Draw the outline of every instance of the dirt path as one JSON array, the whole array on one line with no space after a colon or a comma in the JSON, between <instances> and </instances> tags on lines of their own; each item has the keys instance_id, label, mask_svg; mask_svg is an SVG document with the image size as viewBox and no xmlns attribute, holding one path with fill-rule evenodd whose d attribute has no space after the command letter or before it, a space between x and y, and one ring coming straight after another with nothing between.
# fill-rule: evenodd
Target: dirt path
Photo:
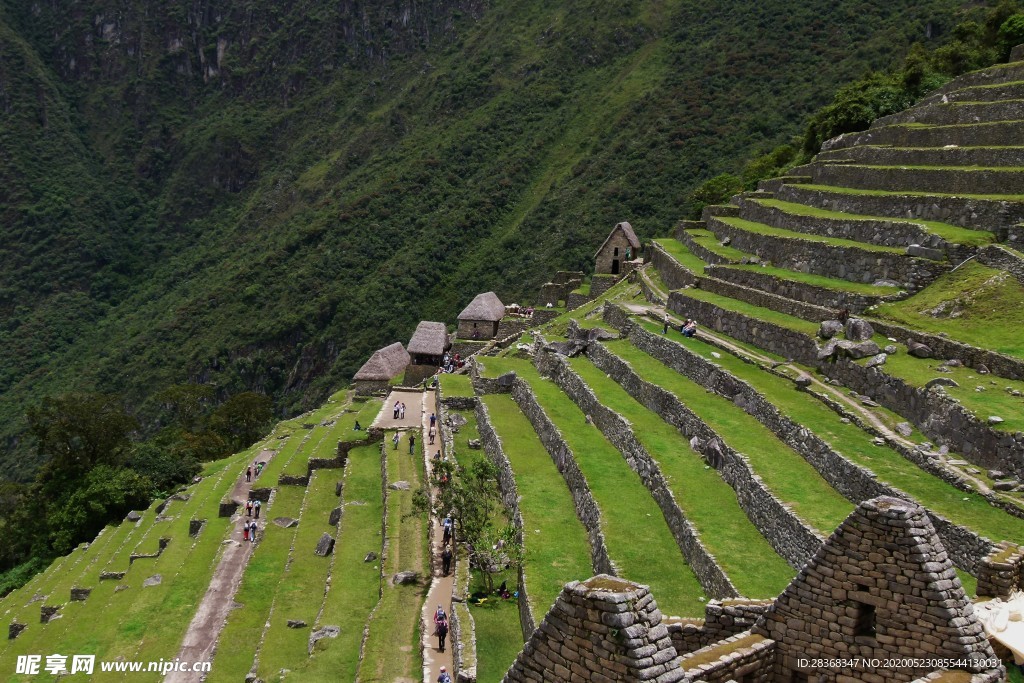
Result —
<instances>
[{"instance_id":1,"label":"dirt path","mask_svg":"<svg viewBox=\"0 0 1024 683\"><path fill-rule=\"evenodd\" d=\"M442 572L441 558L443 533L439 518L431 521L431 556L432 582L422 610L422 620L424 676L425 683L431 683L437 680L441 665L446 667L454 681L451 638L447 639L445 651L441 653L437 648L438 642L434 634L433 615L438 605L442 606L447 614L451 615L451 598L454 579L453 575L445 576ZM422 434L424 447L423 451L428 482L432 471L432 461L431 454L441 449L440 418L437 419L437 434L434 447L430 445L428 435L431 414L437 414L434 392L430 391L422 393ZM433 489L432 497L436 496L437 490Z\"/></svg>"},{"instance_id":2,"label":"dirt path","mask_svg":"<svg viewBox=\"0 0 1024 683\"><path fill-rule=\"evenodd\" d=\"M232 606L234 597L255 545L249 542L243 542L239 521L245 518L244 501L248 499L250 489L260 483L255 477L252 482L247 482L243 471L231 494L231 499L243 504L232 518L232 522L235 527L211 579L209 586L187 630L177 658L185 662L211 662L220 635ZM202 674L187 672L172 672L165 676L164 683L193 683L202 679ZM269 462L275 455L275 451L265 450L258 455L258 460ZM261 530L265 524L266 517L265 513L257 523ZM263 512L267 512L265 505Z\"/></svg>"}]
</instances>

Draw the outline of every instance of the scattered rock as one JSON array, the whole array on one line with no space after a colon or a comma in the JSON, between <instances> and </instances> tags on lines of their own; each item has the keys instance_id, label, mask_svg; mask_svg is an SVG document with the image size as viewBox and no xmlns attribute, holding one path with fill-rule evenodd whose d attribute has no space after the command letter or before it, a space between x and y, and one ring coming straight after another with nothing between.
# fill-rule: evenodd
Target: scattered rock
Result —
<instances>
[{"instance_id":1,"label":"scattered rock","mask_svg":"<svg viewBox=\"0 0 1024 683\"><path fill-rule=\"evenodd\" d=\"M364 563L368 563L377 560L379 556L375 551L369 551L364 558Z\"/></svg>"},{"instance_id":2,"label":"scattered rock","mask_svg":"<svg viewBox=\"0 0 1024 683\"><path fill-rule=\"evenodd\" d=\"M392 576L392 583L395 585L400 585L415 584L418 580L419 576L417 572L411 571L402 571Z\"/></svg>"},{"instance_id":3,"label":"scattered rock","mask_svg":"<svg viewBox=\"0 0 1024 683\"><path fill-rule=\"evenodd\" d=\"M840 419L840 422L844 424L849 424L852 422L849 418L844 417Z\"/></svg>"},{"instance_id":4,"label":"scattered rock","mask_svg":"<svg viewBox=\"0 0 1024 683\"><path fill-rule=\"evenodd\" d=\"M898 347L893 344L889 344L882 349L886 354L891 355L898 353Z\"/></svg>"},{"instance_id":5,"label":"scattered rock","mask_svg":"<svg viewBox=\"0 0 1024 683\"><path fill-rule=\"evenodd\" d=\"M978 392L983 392L987 389L985 387L981 385L977 385L975 388L975 391Z\"/></svg>"},{"instance_id":6,"label":"scattered rock","mask_svg":"<svg viewBox=\"0 0 1024 683\"><path fill-rule=\"evenodd\" d=\"M902 285L898 282L890 279L880 279L873 282L873 286L880 287L899 287Z\"/></svg>"},{"instance_id":7,"label":"scattered rock","mask_svg":"<svg viewBox=\"0 0 1024 683\"><path fill-rule=\"evenodd\" d=\"M865 363L865 367L869 368L879 366L885 364L887 357L887 353L881 353L872 357Z\"/></svg>"},{"instance_id":8,"label":"scattered rock","mask_svg":"<svg viewBox=\"0 0 1024 683\"><path fill-rule=\"evenodd\" d=\"M959 384L951 378L939 377L928 381L925 386L926 390L937 386L944 386L959 387Z\"/></svg>"},{"instance_id":9,"label":"scattered rock","mask_svg":"<svg viewBox=\"0 0 1024 683\"><path fill-rule=\"evenodd\" d=\"M993 425L1002 424L1005 420L998 416L989 416L987 420L988 424Z\"/></svg>"},{"instance_id":10,"label":"scattered rock","mask_svg":"<svg viewBox=\"0 0 1024 683\"><path fill-rule=\"evenodd\" d=\"M844 326L840 321L836 320L825 320L820 325L818 333L818 336L823 339L830 339L844 330Z\"/></svg>"},{"instance_id":11,"label":"scattered rock","mask_svg":"<svg viewBox=\"0 0 1024 683\"><path fill-rule=\"evenodd\" d=\"M947 359L943 364L949 367L962 367L963 363L958 359Z\"/></svg>"},{"instance_id":12,"label":"scattered rock","mask_svg":"<svg viewBox=\"0 0 1024 683\"><path fill-rule=\"evenodd\" d=\"M468 423L468 420L461 414L452 412L447 414L447 423L452 429L452 430L457 432L460 428Z\"/></svg>"},{"instance_id":13,"label":"scattered rock","mask_svg":"<svg viewBox=\"0 0 1024 683\"><path fill-rule=\"evenodd\" d=\"M332 553L335 542L335 540L329 533L323 533L314 550L314 554L321 557L326 557Z\"/></svg>"},{"instance_id":14,"label":"scattered rock","mask_svg":"<svg viewBox=\"0 0 1024 683\"><path fill-rule=\"evenodd\" d=\"M933 357L933 352L931 348L924 344L922 344L913 340L908 340L907 345L909 354L917 358L929 358Z\"/></svg>"},{"instance_id":15,"label":"scattered rock","mask_svg":"<svg viewBox=\"0 0 1024 683\"><path fill-rule=\"evenodd\" d=\"M839 342L839 340L832 338L823 346L818 348L817 355L817 360L825 360L834 356Z\"/></svg>"},{"instance_id":16,"label":"scattered rock","mask_svg":"<svg viewBox=\"0 0 1024 683\"><path fill-rule=\"evenodd\" d=\"M1014 389L1010 391L1010 394L1015 397L1019 397L1022 396L1022 392L1020 390Z\"/></svg>"},{"instance_id":17,"label":"scattered rock","mask_svg":"<svg viewBox=\"0 0 1024 683\"><path fill-rule=\"evenodd\" d=\"M115 593L118 592L129 589L128 585L121 584L115 587Z\"/></svg>"},{"instance_id":18,"label":"scattered rock","mask_svg":"<svg viewBox=\"0 0 1024 683\"><path fill-rule=\"evenodd\" d=\"M863 405L869 407L880 407L880 404L870 399L866 398L862 398L860 402Z\"/></svg>"},{"instance_id":19,"label":"scattered rock","mask_svg":"<svg viewBox=\"0 0 1024 683\"><path fill-rule=\"evenodd\" d=\"M804 388L809 387L813 383L813 379L808 373L801 372L799 376L796 378L795 383L797 387Z\"/></svg>"},{"instance_id":20,"label":"scattered rock","mask_svg":"<svg viewBox=\"0 0 1024 683\"><path fill-rule=\"evenodd\" d=\"M925 258L931 260L940 261L944 259L945 255L942 250L930 248L915 244L912 244L906 248L906 254L910 256Z\"/></svg>"},{"instance_id":21,"label":"scattered rock","mask_svg":"<svg viewBox=\"0 0 1024 683\"><path fill-rule=\"evenodd\" d=\"M156 574L144 580L143 587L149 587L159 585L162 583L162 575Z\"/></svg>"},{"instance_id":22,"label":"scattered rock","mask_svg":"<svg viewBox=\"0 0 1024 683\"><path fill-rule=\"evenodd\" d=\"M135 511L131 511L126 515L125 520L131 522L137 522L141 520L142 516L139 512Z\"/></svg>"},{"instance_id":23,"label":"scattered rock","mask_svg":"<svg viewBox=\"0 0 1024 683\"><path fill-rule=\"evenodd\" d=\"M988 470L987 474L991 479L996 480L1004 479L1010 476L1007 472L999 470Z\"/></svg>"},{"instance_id":24,"label":"scattered rock","mask_svg":"<svg viewBox=\"0 0 1024 683\"><path fill-rule=\"evenodd\" d=\"M871 340L859 341L844 340L837 343L837 347L847 356L853 359L860 359L879 354L880 350L877 344Z\"/></svg>"},{"instance_id":25,"label":"scattered rock","mask_svg":"<svg viewBox=\"0 0 1024 683\"><path fill-rule=\"evenodd\" d=\"M885 441L882 437L877 437L872 440L871 444L878 446L884 446L886 442Z\"/></svg>"},{"instance_id":26,"label":"scattered rock","mask_svg":"<svg viewBox=\"0 0 1024 683\"><path fill-rule=\"evenodd\" d=\"M309 640L309 652L311 655L317 642L326 638L337 638L340 634L340 626L328 625L315 630L311 632Z\"/></svg>"},{"instance_id":27,"label":"scattered rock","mask_svg":"<svg viewBox=\"0 0 1024 683\"><path fill-rule=\"evenodd\" d=\"M909 437L913 434L913 429L911 425L907 422L900 422L895 425L895 431L899 434L904 437Z\"/></svg>"},{"instance_id":28,"label":"scattered rock","mask_svg":"<svg viewBox=\"0 0 1024 683\"><path fill-rule=\"evenodd\" d=\"M286 517L278 517L273 520L273 523L283 528L292 528L298 526L298 520Z\"/></svg>"},{"instance_id":29,"label":"scattered rock","mask_svg":"<svg viewBox=\"0 0 1024 683\"><path fill-rule=\"evenodd\" d=\"M305 628L308 626L306 622L302 620L295 620L289 619L286 624L288 628L297 629L301 628Z\"/></svg>"},{"instance_id":30,"label":"scattered rock","mask_svg":"<svg viewBox=\"0 0 1024 683\"><path fill-rule=\"evenodd\" d=\"M330 512L329 517L328 524L335 527L339 524L343 513L343 508L339 506L335 508Z\"/></svg>"},{"instance_id":31,"label":"scattered rock","mask_svg":"<svg viewBox=\"0 0 1024 683\"><path fill-rule=\"evenodd\" d=\"M721 354L717 352L712 351L711 354L713 358L719 359L721 358Z\"/></svg>"},{"instance_id":32,"label":"scattered rock","mask_svg":"<svg viewBox=\"0 0 1024 683\"><path fill-rule=\"evenodd\" d=\"M994 490L1001 491L1010 491L1015 489L1020 483L1018 479L1014 478L995 482L992 487Z\"/></svg>"},{"instance_id":33,"label":"scattered rock","mask_svg":"<svg viewBox=\"0 0 1024 683\"><path fill-rule=\"evenodd\" d=\"M845 335L848 340L861 342L869 340L874 336L874 331L871 325L865 320L858 318L850 318L847 322L845 328Z\"/></svg>"},{"instance_id":34,"label":"scattered rock","mask_svg":"<svg viewBox=\"0 0 1024 683\"><path fill-rule=\"evenodd\" d=\"M989 370L986 365L982 364L980 364L974 369L980 374L989 374Z\"/></svg>"},{"instance_id":35,"label":"scattered rock","mask_svg":"<svg viewBox=\"0 0 1024 683\"><path fill-rule=\"evenodd\" d=\"M470 439L467 444L468 448L474 450L480 450L482 447L482 443L480 439Z\"/></svg>"},{"instance_id":36,"label":"scattered rock","mask_svg":"<svg viewBox=\"0 0 1024 683\"><path fill-rule=\"evenodd\" d=\"M394 490L401 490L403 491L410 490L411 484L406 481L400 480L389 484L389 489Z\"/></svg>"}]
</instances>

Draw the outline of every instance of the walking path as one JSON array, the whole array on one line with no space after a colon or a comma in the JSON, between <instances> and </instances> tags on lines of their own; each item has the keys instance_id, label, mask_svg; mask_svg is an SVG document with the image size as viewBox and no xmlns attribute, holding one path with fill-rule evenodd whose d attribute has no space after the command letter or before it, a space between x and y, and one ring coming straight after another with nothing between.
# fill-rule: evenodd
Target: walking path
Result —
<instances>
[{"instance_id":1,"label":"walking path","mask_svg":"<svg viewBox=\"0 0 1024 683\"><path fill-rule=\"evenodd\" d=\"M431 519L431 558L432 578L431 585L422 609L422 620L424 676L425 683L432 683L437 680L441 666L445 666L454 681L451 635L447 638L445 652L440 652L437 648L438 642L434 632L433 616L438 605L442 605L447 615L451 615L451 599L454 580L454 570L447 576L443 575L441 560L443 531L440 523L445 513L439 510L436 523ZM430 481L433 460L431 454L441 449L440 416L437 417L435 446L429 445L430 414L437 415L436 396L432 390L422 393L422 410L421 419L423 452L428 483ZM431 493L432 500L436 500L438 491L435 487Z\"/></svg>"},{"instance_id":2,"label":"walking path","mask_svg":"<svg viewBox=\"0 0 1024 683\"><path fill-rule=\"evenodd\" d=\"M224 626L245 569L255 546L250 542L242 542L241 532L236 529L231 535L238 534L238 538L232 538L228 541L208 588L187 630L177 660L189 662L211 662L221 631ZM260 482L257 478L247 482L243 471L230 496L231 500L240 504L238 511L232 518L232 524L237 528L237 521L245 517L245 503L252 487ZM202 674L190 672L171 672L165 676L164 683L193 683L201 680ZM276 451L264 450L258 456L257 460L268 462L275 456ZM262 519L257 520L258 528L262 530L266 517L265 513Z\"/></svg>"}]
</instances>

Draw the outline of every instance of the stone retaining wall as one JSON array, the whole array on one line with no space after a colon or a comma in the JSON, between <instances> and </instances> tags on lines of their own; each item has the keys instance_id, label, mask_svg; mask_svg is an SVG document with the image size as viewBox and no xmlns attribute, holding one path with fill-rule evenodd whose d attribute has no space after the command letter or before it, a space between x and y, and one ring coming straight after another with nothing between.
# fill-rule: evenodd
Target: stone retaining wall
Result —
<instances>
[{"instance_id":1,"label":"stone retaining wall","mask_svg":"<svg viewBox=\"0 0 1024 683\"><path fill-rule=\"evenodd\" d=\"M1024 203L945 196L930 196L894 193L885 195L855 194L823 191L796 185L785 185L778 190L778 198L785 201L800 203L829 210L856 214L941 221L968 228L976 229L981 226L994 232L1004 231L1024 220Z\"/></svg>"},{"instance_id":2,"label":"stone retaining wall","mask_svg":"<svg viewBox=\"0 0 1024 683\"><path fill-rule=\"evenodd\" d=\"M696 275L670 255L658 242L651 242L649 250L650 260L656 270L667 287L672 290L694 285L697 280Z\"/></svg>"},{"instance_id":3,"label":"stone retaining wall","mask_svg":"<svg viewBox=\"0 0 1024 683\"><path fill-rule=\"evenodd\" d=\"M750 631L744 631L682 658L681 666L687 675L683 680L688 682L725 683L729 681L741 680L745 683L766 683L775 679L773 673L775 662L775 642L770 639L753 635ZM696 661L703 661L712 660L697 666ZM737 646L738 641L743 641L744 646Z\"/></svg>"},{"instance_id":4,"label":"stone retaining wall","mask_svg":"<svg viewBox=\"0 0 1024 683\"><path fill-rule=\"evenodd\" d=\"M587 294L570 292L566 298L566 309L570 311L578 308L595 299L591 294Z\"/></svg>"},{"instance_id":5,"label":"stone retaining wall","mask_svg":"<svg viewBox=\"0 0 1024 683\"><path fill-rule=\"evenodd\" d=\"M907 290L916 291L950 268L945 264L889 251L876 251L856 246L840 246L810 239L782 237L745 230L711 217L708 222L709 227L718 238L729 237L733 247L753 254L777 266L860 283L871 283L883 278L900 282Z\"/></svg>"},{"instance_id":6,"label":"stone retaining wall","mask_svg":"<svg viewBox=\"0 0 1024 683\"><path fill-rule=\"evenodd\" d=\"M495 338L498 339L503 339L509 336L520 334L531 327L533 323L531 319L517 316L505 316L499 323L498 329Z\"/></svg>"},{"instance_id":7,"label":"stone retaining wall","mask_svg":"<svg viewBox=\"0 0 1024 683\"><path fill-rule=\"evenodd\" d=\"M591 284L590 295L592 299L596 299L607 291L619 281L620 276L614 275L595 274L592 278Z\"/></svg>"},{"instance_id":8,"label":"stone retaining wall","mask_svg":"<svg viewBox=\"0 0 1024 683\"><path fill-rule=\"evenodd\" d=\"M617 575L609 556L601 526L601 512L592 495L585 477L579 468L574 455L557 428L539 404L529 384L518 377L512 387L512 397L529 421L563 477L573 498L577 516L587 531L591 550L592 565L595 573Z\"/></svg>"},{"instance_id":9,"label":"stone retaining wall","mask_svg":"<svg viewBox=\"0 0 1024 683\"><path fill-rule=\"evenodd\" d=\"M706 389L731 400L752 416L803 457L837 491L854 504L880 496L890 496L913 500L909 494L879 481L873 472L851 462L814 433L790 419L752 386L678 343L651 333L640 326L633 325L621 308L608 306L608 311L618 310L605 316L605 321L621 330L636 347ZM994 547L991 541L929 510L929 515L950 554L958 566L974 574L980 561ZM930 463L925 470L948 481L953 477L946 469ZM923 454L917 454L916 460L928 460Z\"/></svg>"},{"instance_id":10,"label":"stone retaining wall","mask_svg":"<svg viewBox=\"0 0 1024 683\"><path fill-rule=\"evenodd\" d=\"M1013 170L973 170L953 168L934 168L881 167L862 165L815 165L813 169L814 184L888 191L899 190L953 194L1005 195L1017 193L1024 177L1021 172ZM911 129L914 137L931 137L930 130L927 135L921 129ZM948 140L949 131L939 131L935 139ZM1024 127L1017 125L1018 133L1024 133ZM994 128L1000 124L992 124Z\"/></svg>"},{"instance_id":11,"label":"stone retaining wall","mask_svg":"<svg viewBox=\"0 0 1024 683\"><path fill-rule=\"evenodd\" d=\"M922 123L930 125L955 125L974 124L980 121L1015 120L1021 118L1022 110L1017 101L991 100L983 102L971 102L955 103L936 101L923 102L903 111L876 119L870 127L875 128L904 123Z\"/></svg>"},{"instance_id":12,"label":"stone retaining wall","mask_svg":"<svg viewBox=\"0 0 1024 683\"><path fill-rule=\"evenodd\" d=\"M1024 167L1024 147L938 148L914 148L880 147L853 147L820 154L816 157L816 162L829 162L843 160L881 165L926 166L968 166L997 167L1001 166Z\"/></svg>"},{"instance_id":13,"label":"stone retaining wall","mask_svg":"<svg viewBox=\"0 0 1024 683\"><path fill-rule=\"evenodd\" d=\"M733 599L724 601L710 600L705 607L705 619L672 619L665 622L678 654L686 655L721 640L751 628L771 604L772 600L757 600Z\"/></svg>"},{"instance_id":14,"label":"stone retaining wall","mask_svg":"<svg viewBox=\"0 0 1024 683\"><path fill-rule=\"evenodd\" d=\"M691 447L709 464L716 469L735 492L740 506L749 519L776 551L795 569L799 569L820 547L824 538L799 518L768 490L759 476L755 474L746 457L723 442L720 436L671 393L640 378L627 363L599 344L592 344L586 353L597 368L608 375L640 403L657 414L691 441ZM698 439L695 446L692 439Z\"/></svg>"},{"instance_id":15,"label":"stone retaining wall","mask_svg":"<svg viewBox=\"0 0 1024 683\"><path fill-rule=\"evenodd\" d=\"M784 279L754 270L717 266L710 266L705 271L706 275L747 287L764 291L786 298L811 304L821 307L835 309L846 309L858 314L868 307L890 297L871 296L807 284L794 280ZM892 298L900 291L896 288L892 288Z\"/></svg>"},{"instance_id":16,"label":"stone retaining wall","mask_svg":"<svg viewBox=\"0 0 1024 683\"><path fill-rule=\"evenodd\" d=\"M728 281L710 277L701 277L698 281L698 287L703 290L803 319L818 322L835 318L835 310L795 300L756 288L751 288Z\"/></svg>"},{"instance_id":17,"label":"stone retaining wall","mask_svg":"<svg viewBox=\"0 0 1024 683\"><path fill-rule=\"evenodd\" d=\"M1022 570L1024 570L1024 548L1004 540L993 548L992 552L981 561L977 577L977 597L1008 598L1012 592L1022 589Z\"/></svg>"},{"instance_id":18,"label":"stone retaining wall","mask_svg":"<svg viewBox=\"0 0 1024 683\"><path fill-rule=\"evenodd\" d=\"M500 438L492 426L487 406L481 400L476 407L477 424L484 452L498 469L498 483L503 503L513 521L516 531L516 541L525 547L523 531L523 521L518 505L519 495L511 465L504 451ZM536 627L536 622L529 604L525 567L521 563L518 578L518 589L519 593L518 604L522 631L524 639L529 639Z\"/></svg>"},{"instance_id":19,"label":"stone retaining wall","mask_svg":"<svg viewBox=\"0 0 1024 683\"><path fill-rule=\"evenodd\" d=\"M1022 284L1024 284L1024 256L1016 251L1008 249L1000 245L990 245L978 251L978 261L984 265L1008 272Z\"/></svg>"},{"instance_id":20,"label":"stone retaining wall","mask_svg":"<svg viewBox=\"0 0 1024 683\"><path fill-rule=\"evenodd\" d=\"M659 506L672 533L683 554L705 591L712 597L737 597L739 593L700 540L698 534L679 507L657 463L636 438L628 422L615 412L603 405L586 383L573 371L564 358L556 354L541 352L534 357L540 373L550 376L561 389L589 416L604 435L623 455L629 465L639 476Z\"/></svg>"},{"instance_id":21,"label":"stone retaining wall","mask_svg":"<svg viewBox=\"0 0 1024 683\"><path fill-rule=\"evenodd\" d=\"M850 136L842 142L858 145L890 145L896 147L944 147L948 145L954 145L958 147L980 147L1005 146L1007 140L1020 139L1024 130L1024 124L1020 121L998 121L994 122L982 122L971 125L951 127L893 125L874 128ZM1014 194L1011 190L999 194ZM956 190L963 193L968 190Z\"/></svg>"},{"instance_id":22,"label":"stone retaining wall","mask_svg":"<svg viewBox=\"0 0 1024 683\"><path fill-rule=\"evenodd\" d=\"M735 262L699 244L684 228L676 231L676 239L685 245L690 251L708 264L729 264ZM707 229L702 224L701 229Z\"/></svg>"}]
</instances>

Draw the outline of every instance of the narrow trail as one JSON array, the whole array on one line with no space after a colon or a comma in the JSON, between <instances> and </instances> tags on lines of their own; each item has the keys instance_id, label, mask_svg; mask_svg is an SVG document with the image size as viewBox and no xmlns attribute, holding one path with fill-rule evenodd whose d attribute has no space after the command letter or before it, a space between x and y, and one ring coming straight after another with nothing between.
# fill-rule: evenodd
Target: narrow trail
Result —
<instances>
[{"instance_id":1,"label":"narrow trail","mask_svg":"<svg viewBox=\"0 0 1024 683\"><path fill-rule=\"evenodd\" d=\"M441 605L448 616L452 613L451 599L454 580L454 571L446 576L442 572L443 531L440 523L445 511L438 511L439 517L436 522L430 519L430 563L432 575L431 584L422 608L421 625L423 660L423 674L425 683L430 683L437 680L441 666L445 666L454 681L452 647L450 634L443 653L437 649L438 642L434 632L433 616L437 606ZM421 420L423 452L425 463L427 482L429 482L432 474L432 454L442 449L442 440L440 434L440 417L436 421L436 434L435 443L432 447L429 442L430 417L437 414L436 397L434 392L429 391L422 393L422 411ZM435 487L431 492L431 500L436 500L438 491Z\"/></svg>"},{"instance_id":2,"label":"narrow trail","mask_svg":"<svg viewBox=\"0 0 1024 683\"><path fill-rule=\"evenodd\" d=\"M254 548L254 543L241 541L241 531L232 531L232 538L228 540L206 591L187 630L177 657L180 661L195 662L210 662L232 606L234 597ZM244 505L253 486L262 483L254 476L252 482L247 482L243 471L230 495L231 500L240 503L239 511L232 517L232 524L237 526L237 521L246 518ZM202 674L190 672L171 672L164 677L164 683L193 683L201 680ZM277 452L263 449L257 459L269 463ZM266 523L266 514L256 521L261 531Z\"/></svg>"}]
</instances>

